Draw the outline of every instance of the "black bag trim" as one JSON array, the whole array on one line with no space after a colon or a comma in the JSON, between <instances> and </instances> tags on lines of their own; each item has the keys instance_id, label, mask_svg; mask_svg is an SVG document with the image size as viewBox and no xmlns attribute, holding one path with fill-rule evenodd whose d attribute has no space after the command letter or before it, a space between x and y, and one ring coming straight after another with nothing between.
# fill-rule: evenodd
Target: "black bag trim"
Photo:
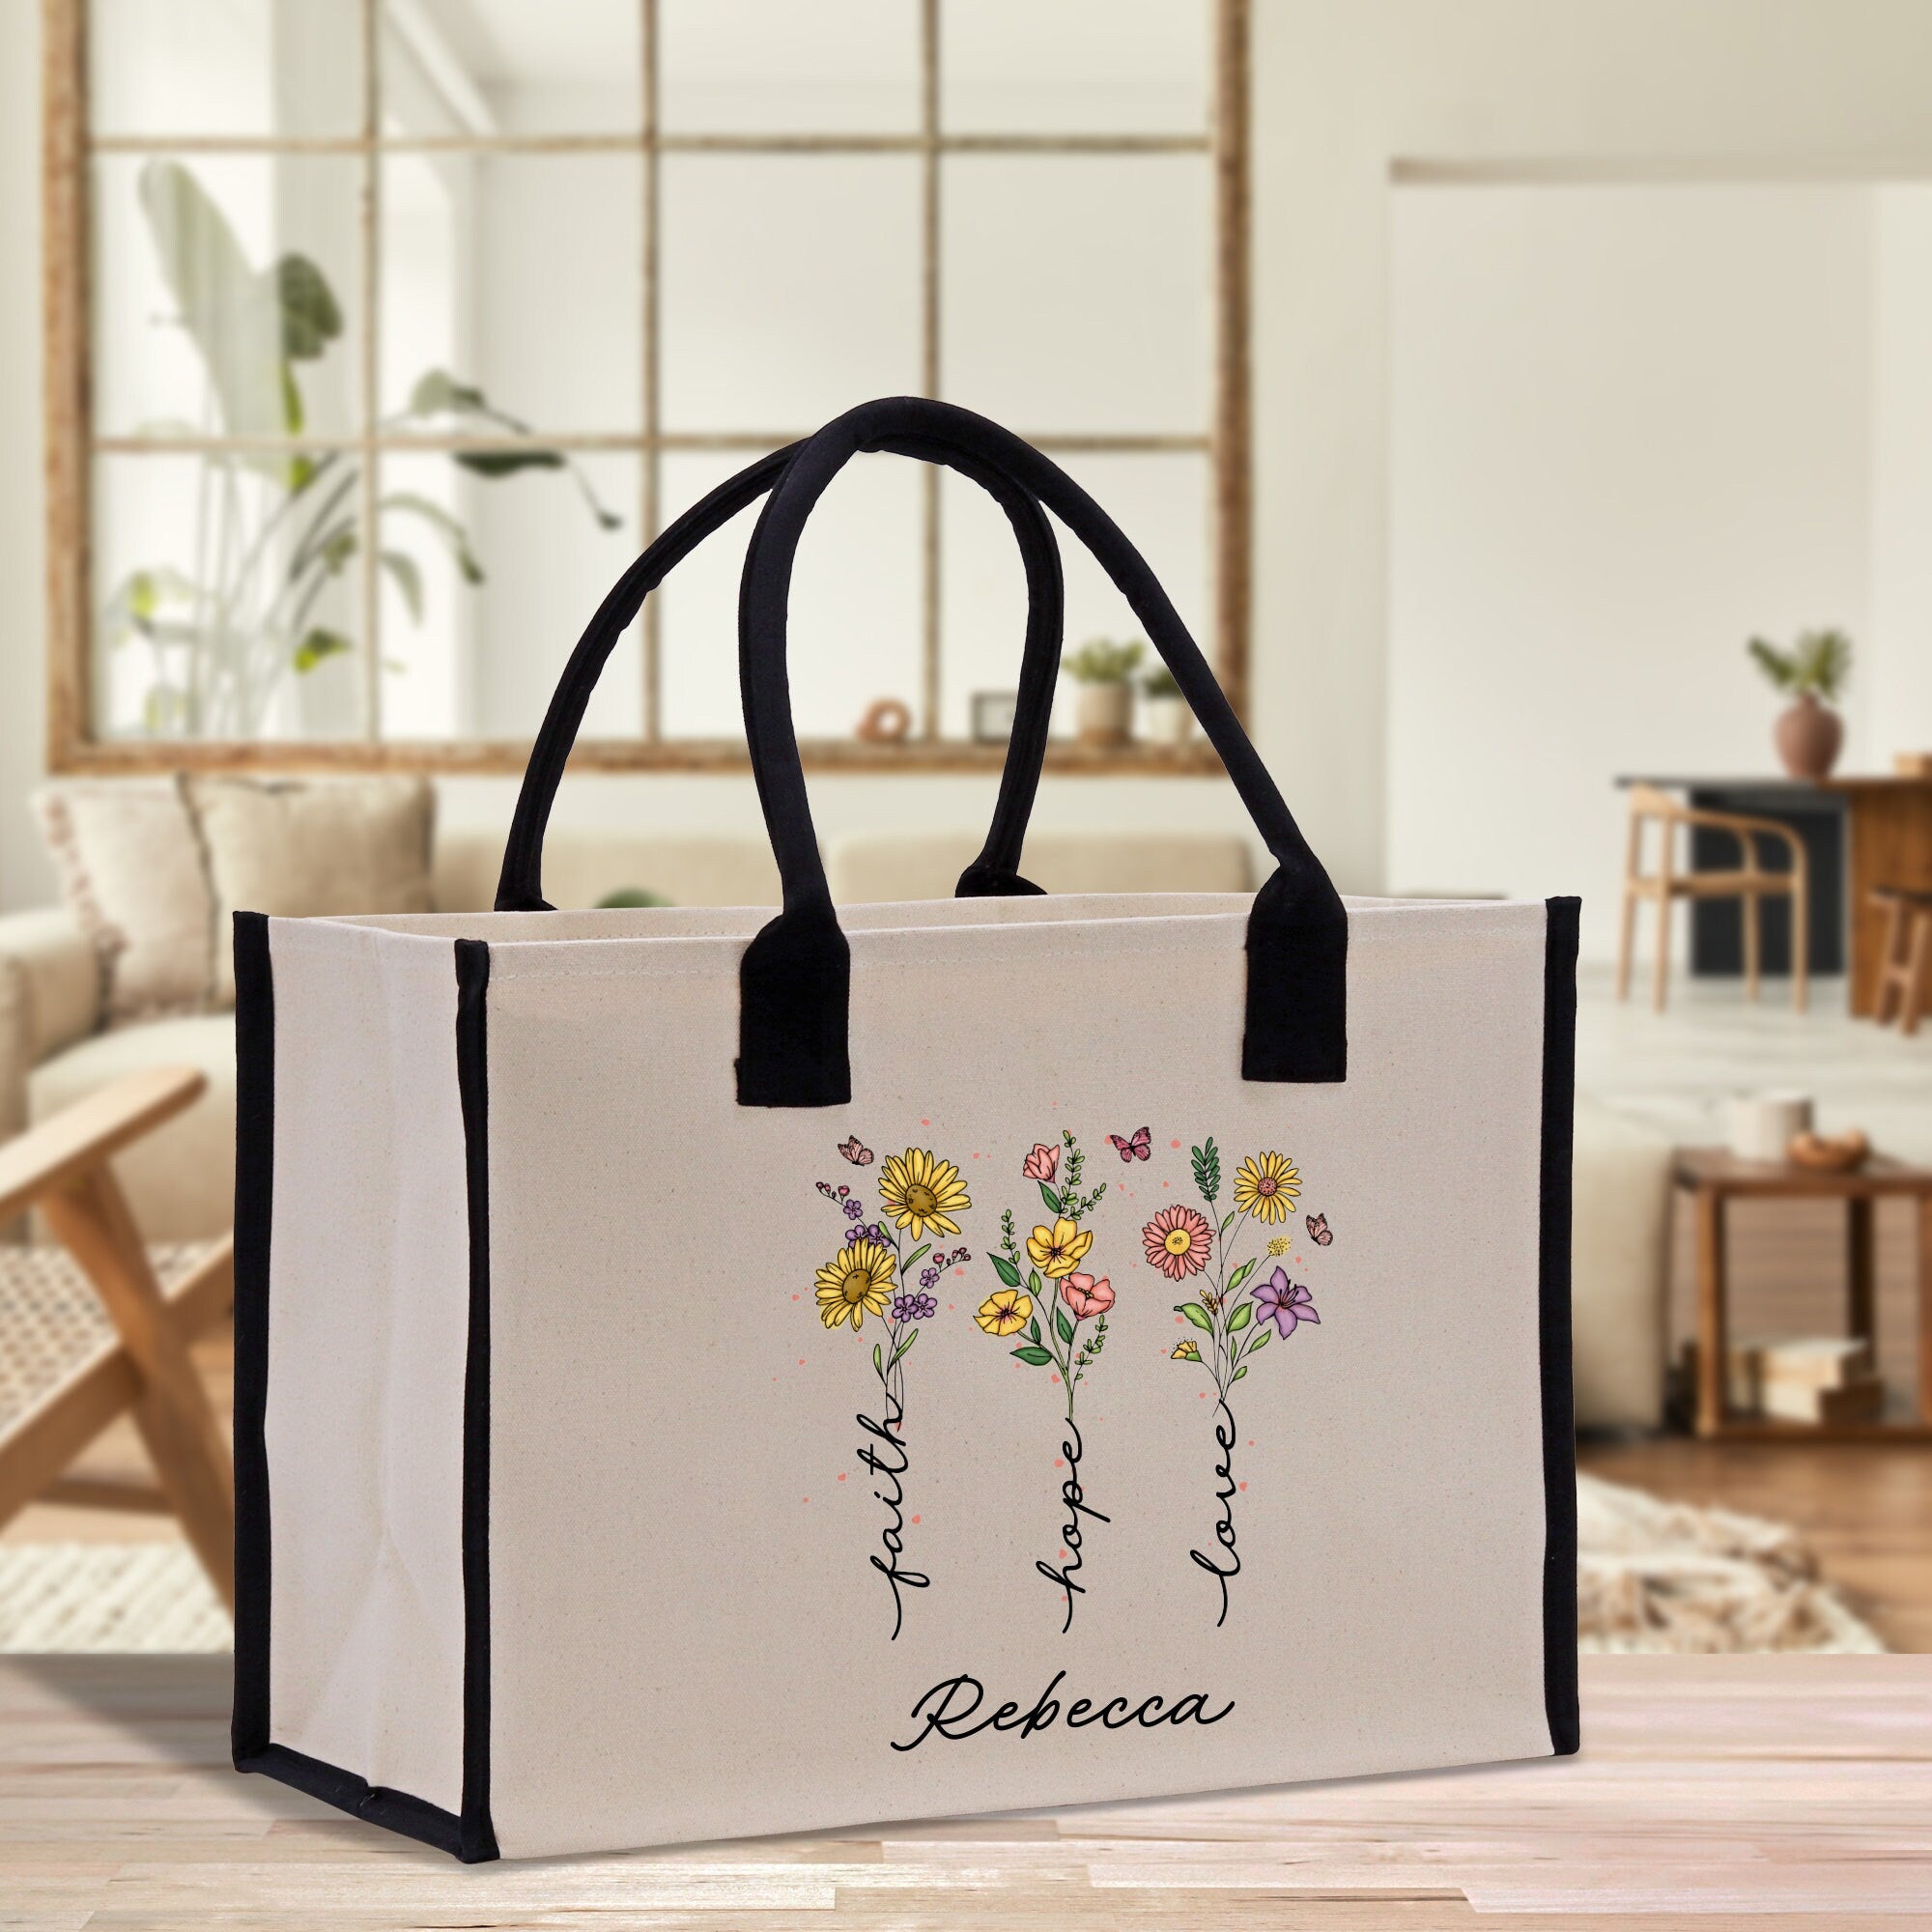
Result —
<instances>
[{"instance_id":1,"label":"black bag trim","mask_svg":"<svg viewBox=\"0 0 1932 1932\"><path fill-rule=\"evenodd\" d=\"M269 1479L265 1431L269 1345L269 1284L272 1205L274 1097L274 1000L267 917L239 911L233 919L237 1065L237 1136L234 1223L234 1467L236 1517L236 1581L232 1753L237 1769L248 1769L269 1747L270 1560Z\"/></svg>"},{"instance_id":2,"label":"black bag trim","mask_svg":"<svg viewBox=\"0 0 1932 1932\"><path fill-rule=\"evenodd\" d=\"M488 1808L489 1735L488 1504L488 1231L484 997L488 977L488 948L476 942L456 942L458 992L457 1054L469 1189L470 1286L469 1349L466 1366L462 1518L465 1626L463 1812L459 1815L270 1740L270 1531L269 1467L266 1444L274 1127L274 1003L269 923L265 915L241 911L233 921L237 1009L237 1142L235 1229L235 1465L237 1535L234 1694L230 1747L236 1771L267 1776L349 1813L474 1863L498 1857Z\"/></svg>"},{"instance_id":3,"label":"black bag trim","mask_svg":"<svg viewBox=\"0 0 1932 1932\"><path fill-rule=\"evenodd\" d=\"M849 961L818 849L791 709L786 645L792 564L806 523L824 489L854 455L924 436L972 456L1023 490L1078 536L1118 587L1169 668L1278 865L1254 900L1248 923L1241 1078L1255 1082L1337 1083L1347 1080L1347 914L1337 894L1198 647L1149 565L1106 512L1058 465L1009 431L968 411L922 397L884 398L848 411L793 450L771 489L747 550L739 615L740 688L753 770L782 886L782 909L755 937L742 958L738 1104L822 1108L849 1101ZM1044 732L1046 718L1016 714L1015 742ZM1044 714L1051 692L1035 700Z\"/></svg>"},{"instance_id":4,"label":"black bag trim","mask_svg":"<svg viewBox=\"0 0 1932 1932\"><path fill-rule=\"evenodd\" d=\"M462 1558L465 1608L463 1813L459 1854L468 1863L497 1859L498 1852L490 1814L491 1650L489 1579L491 1277L490 1268L487 1016L490 950L486 942L458 939L454 945L457 984L457 1070L466 1147L469 1256L469 1327L465 1383L462 1493Z\"/></svg>"},{"instance_id":5,"label":"black bag trim","mask_svg":"<svg viewBox=\"0 0 1932 1932\"><path fill-rule=\"evenodd\" d=\"M1543 1586L1545 1703L1553 1754L1573 1754L1579 1749L1577 1634L1577 1513L1572 1354L1571 1264L1575 1086L1576 985L1580 900L1574 896L1548 899L1544 997L1539 1284L1539 1343L1546 1530Z\"/></svg>"}]
</instances>

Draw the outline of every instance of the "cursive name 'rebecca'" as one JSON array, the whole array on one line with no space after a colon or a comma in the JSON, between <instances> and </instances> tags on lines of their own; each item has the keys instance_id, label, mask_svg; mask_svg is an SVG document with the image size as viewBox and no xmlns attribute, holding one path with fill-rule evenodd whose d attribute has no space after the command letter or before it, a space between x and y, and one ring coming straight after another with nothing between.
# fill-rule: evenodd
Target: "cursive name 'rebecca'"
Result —
<instances>
[{"instance_id":1,"label":"cursive name 'rebecca'","mask_svg":"<svg viewBox=\"0 0 1932 1932\"><path fill-rule=\"evenodd\" d=\"M980 1716L987 1692L981 1681L964 1672L934 1685L914 1705L911 1716L923 1723L916 1736L891 1745L895 1751L911 1751L932 1736L954 1742L987 1731L1017 1733L1023 1740L1060 1721L1072 1730L1097 1723L1110 1730L1181 1723L1216 1724L1236 1708L1233 1699L1209 1713L1207 1692L1188 1692L1171 1701L1155 1692L1135 1703L1123 1695L1097 1702L1083 1695L1063 1706L1056 1694L1067 1674L1062 1669L1029 1707L1009 1701Z\"/></svg>"}]
</instances>

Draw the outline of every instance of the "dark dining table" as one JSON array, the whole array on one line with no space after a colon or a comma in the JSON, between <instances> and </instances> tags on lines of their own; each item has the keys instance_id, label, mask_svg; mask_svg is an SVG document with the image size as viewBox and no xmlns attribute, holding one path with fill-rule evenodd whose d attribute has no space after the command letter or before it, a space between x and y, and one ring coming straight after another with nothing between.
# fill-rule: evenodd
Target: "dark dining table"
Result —
<instances>
[{"instance_id":1,"label":"dark dining table","mask_svg":"<svg viewBox=\"0 0 1932 1932\"><path fill-rule=\"evenodd\" d=\"M1850 1010L1862 1016L1873 1010L1884 935L1884 914L1871 902L1872 888L1882 885L1932 890L1932 777L1847 774L1814 781L1769 776L1733 777L1638 773L1619 776L1619 786L1640 783L1682 793L1690 807L1769 818L1790 827L1804 842L1809 872L1808 963L1813 974L1847 974ZM1743 969L1742 910L1733 898L1692 901L1690 969L1697 975L1738 975ZM1769 974L1790 970L1789 905L1773 899L1763 908L1763 963ZM1728 834L1693 827L1690 858L1693 869L1727 869L1737 864L1736 842ZM1766 849L1764 863L1774 870L1785 866L1782 849Z\"/></svg>"}]
</instances>

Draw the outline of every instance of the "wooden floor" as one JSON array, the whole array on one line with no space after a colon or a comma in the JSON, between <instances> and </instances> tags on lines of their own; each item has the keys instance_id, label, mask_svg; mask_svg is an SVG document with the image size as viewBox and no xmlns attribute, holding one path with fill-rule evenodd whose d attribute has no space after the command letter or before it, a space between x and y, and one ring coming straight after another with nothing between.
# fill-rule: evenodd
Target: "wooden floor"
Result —
<instances>
[{"instance_id":1,"label":"wooden floor","mask_svg":"<svg viewBox=\"0 0 1932 1932\"><path fill-rule=\"evenodd\" d=\"M257 1927L699 1927L741 1932L1021 1928L1428 1932L1492 1926L1499 1932L1717 1932L1778 1920L1846 1932L1896 1932L1932 1921L1932 1659L1587 1659L1584 1673L1584 1753L1571 1759L968 1821L914 1824L647 1854L467 1868L226 1764L227 1674L221 1659L0 1659L0 1924L14 1932L156 1932L212 1924Z\"/></svg>"}]
</instances>

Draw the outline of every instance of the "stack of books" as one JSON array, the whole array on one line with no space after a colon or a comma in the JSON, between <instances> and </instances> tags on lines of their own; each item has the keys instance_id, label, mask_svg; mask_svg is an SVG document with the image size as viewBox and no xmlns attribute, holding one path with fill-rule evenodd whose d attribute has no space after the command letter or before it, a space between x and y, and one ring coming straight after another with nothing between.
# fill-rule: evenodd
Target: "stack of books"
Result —
<instances>
[{"instance_id":1,"label":"stack of books","mask_svg":"<svg viewBox=\"0 0 1932 1932\"><path fill-rule=\"evenodd\" d=\"M1797 1423L1833 1424L1879 1420L1886 1399L1869 1342L1846 1337L1821 1337L1754 1342L1733 1348L1729 1357L1729 1398L1732 1408Z\"/></svg>"}]
</instances>

